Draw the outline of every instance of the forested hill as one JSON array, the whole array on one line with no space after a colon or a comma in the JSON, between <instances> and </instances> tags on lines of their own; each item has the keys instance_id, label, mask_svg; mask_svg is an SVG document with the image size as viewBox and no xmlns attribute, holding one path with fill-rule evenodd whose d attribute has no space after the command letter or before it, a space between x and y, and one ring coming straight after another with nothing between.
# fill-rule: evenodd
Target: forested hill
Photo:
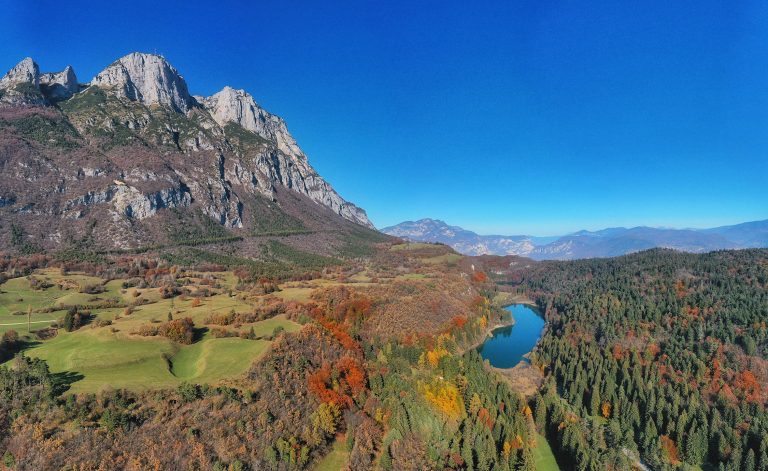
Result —
<instances>
[{"instance_id":1,"label":"forested hill","mask_svg":"<svg viewBox=\"0 0 768 471\"><path fill-rule=\"evenodd\" d=\"M551 373L548 385L536 401L536 415L557 449L563 469L624 469L622 464L638 450L642 461L653 469L668 469L684 464L714 469L755 471L768 469L768 329L768 250L727 251L696 255L664 250L653 250L613 259L539 263L524 273L520 286L545 309L549 327L534 353L534 363Z\"/></svg>"}]
</instances>

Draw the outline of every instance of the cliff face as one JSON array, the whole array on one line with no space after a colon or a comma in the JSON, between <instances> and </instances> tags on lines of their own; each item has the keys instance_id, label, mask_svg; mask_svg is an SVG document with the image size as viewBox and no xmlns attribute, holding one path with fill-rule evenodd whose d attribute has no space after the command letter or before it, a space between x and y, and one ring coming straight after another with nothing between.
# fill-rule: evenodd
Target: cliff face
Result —
<instances>
[{"instance_id":1,"label":"cliff face","mask_svg":"<svg viewBox=\"0 0 768 471\"><path fill-rule=\"evenodd\" d=\"M363 210L341 198L336 192L310 165L307 158L288 131L283 119L266 111L257 104L252 96L243 90L235 90L230 87L226 87L211 97L202 99L201 103L219 125L223 127L230 123L234 123L276 145L279 154L277 164L263 159L259 162L259 169L264 173L279 181L280 184L306 195L315 201L328 207L346 219L368 227L373 227Z\"/></svg>"},{"instance_id":2,"label":"cliff face","mask_svg":"<svg viewBox=\"0 0 768 471\"><path fill-rule=\"evenodd\" d=\"M80 91L80 87L77 80L74 70L71 66L67 66L63 71L56 73L47 73L40 75L39 82L42 94L53 101L58 101L70 98L76 93Z\"/></svg>"},{"instance_id":3,"label":"cliff face","mask_svg":"<svg viewBox=\"0 0 768 471\"><path fill-rule=\"evenodd\" d=\"M177 70L170 65L164 58L156 55L137 53L133 53L121 58L98 74L92 81L90 85L114 92L118 96L127 98L148 105L156 104L167 106L178 112L187 112L195 105L195 101L189 94L186 83Z\"/></svg>"},{"instance_id":4,"label":"cliff face","mask_svg":"<svg viewBox=\"0 0 768 471\"><path fill-rule=\"evenodd\" d=\"M0 238L13 225L23 228L42 245L54 245L85 227L87 222L103 227L101 245L128 247L164 240L177 224L206 224L208 219L234 233L270 232L270 228L295 231L332 231L349 224L373 228L364 211L343 198L315 171L287 129L285 121L261 108L249 93L227 87L211 97L192 97L182 76L161 56L136 53L123 57L99 73L88 86L79 85L71 66L58 73L41 73L32 59L25 59L0 80L0 232Z\"/></svg>"}]
</instances>

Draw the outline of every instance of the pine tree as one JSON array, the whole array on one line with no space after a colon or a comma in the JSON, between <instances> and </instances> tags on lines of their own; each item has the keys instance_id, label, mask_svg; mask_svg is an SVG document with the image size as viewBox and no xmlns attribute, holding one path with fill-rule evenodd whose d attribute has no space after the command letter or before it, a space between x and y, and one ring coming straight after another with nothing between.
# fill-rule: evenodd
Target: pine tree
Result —
<instances>
[{"instance_id":1,"label":"pine tree","mask_svg":"<svg viewBox=\"0 0 768 471\"><path fill-rule=\"evenodd\" d=\"M702 429L694 422L691 428L685 438L684 456L686 462L696 465L702 463L707 452L707 442L706 437Z\"/></svg>"},{"instance_id":2,"label":"pine tree","mask_svg":"<svg viewBox=\"0 0 768 471\"><path fill-rule=\"evenodd\" d=\"M658 435L656 427L652 419L647 421L644 431L641 437L642 441L643 448L649 448L653 440L657 439Z\"/></svg>"},{"instance_id":3,"label":"pine tree","mask_svg":"<svg viewBox=\"0 0 768 471\"><path fill-rule=\"evenodd\" d=\"M745 471L756 471L756 459L754 450L751 447L748 451L746 456L744 460L743 469Z\"/></svg>"},{"instance_id":4,"label":"pine tree","mask_svg":"<svg viewBox=\"0 0 768 471\"><path fill-rule=\"evenodd\" d=\"M757 469L760 471L768 471L768 436L763 436L760 445L760 452L759 450L760 457L758 467Z\"/></svg>"},{"instance_id":5,"label":"pine tree","mask_svg":"<svg viewBox=\"0 0 768 471\"><path fill-rule=\"evenodd\" d=\"M590 414L594 416L599 416L601 413L600 408L602 404L599 391L597 387L593 387L593 390L591 395L590 410Z\"/></svg>"},{"instance_id":6,"label":"pine tree","mask_svg":"<svg viewBox=\"0 0 768 471\"><path fill-rule=\"evenodd\" d=\"M530 447L525 447L523 451L522 465L519 469L522 471L536 471L535 459L534 458Z\"/></svg>"},{"instance_id":7,"label":"pine tree","mask_svg":"<svg viewBox=\"0 0 768 471\"><path fill-rule=\"evenodd\" d=\"M534 404L535 411L534 414L534 421L537 429L540 433L544 433L544 428L546 424L546 406L543 399L540 395L537 395Z\"/></svg>"},{"instance_id":8,"label":"pine tree","mask_svg":"<svg viewBox=\"0 0 768 471\"><path fill-rule=\"evenodd\" d=\"M466 471L474 471L473 445L472 434L472 430L465 425L469 422L465 421L464 434L461 450L461 456L465 463Z\"/></svg>"}]
</instances>

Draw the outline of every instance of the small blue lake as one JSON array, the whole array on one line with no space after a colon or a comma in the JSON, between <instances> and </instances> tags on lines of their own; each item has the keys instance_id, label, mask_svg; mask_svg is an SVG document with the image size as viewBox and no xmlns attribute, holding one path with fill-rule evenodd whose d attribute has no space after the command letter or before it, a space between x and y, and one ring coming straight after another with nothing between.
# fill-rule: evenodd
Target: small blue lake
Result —
<instances>
[{"instance_id":1,"label":"small blue lake","mask_svg":"<svg viewBox=\"0 0 768 471\"><path fill-rule=\"evenodd\" d=\"M510 311L515 321L513 326L499 328L494 330L491 337L478 347L478 351L484 359L488 359L491 365L498 368L511 368L518 364L521 360L525 360L524 356L532 350L541 336L545 321L534 309L527 305L517 304L505 308Z\"/></svg>"}]
</instances>

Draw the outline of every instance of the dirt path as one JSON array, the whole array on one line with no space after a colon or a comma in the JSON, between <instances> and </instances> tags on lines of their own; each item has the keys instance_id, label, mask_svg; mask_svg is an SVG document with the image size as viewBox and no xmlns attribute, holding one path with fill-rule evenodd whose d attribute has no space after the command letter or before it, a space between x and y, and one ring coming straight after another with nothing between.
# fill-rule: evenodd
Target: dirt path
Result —
<instances>
[{"instance_id":1,"label":"dirt path","mask_svg":"<svg viewBox=\"0 0 768 471\"><path fill-rule=\"evenodd\" d=\"M16 323L0 323L0 326L8 326L23 325L27 325L28 323L29 322L18 322ZM38 321L32 321L28 324L46 323L50 323L57 322L54 320L40 320Z\"/></svg>"}]
</instances>

